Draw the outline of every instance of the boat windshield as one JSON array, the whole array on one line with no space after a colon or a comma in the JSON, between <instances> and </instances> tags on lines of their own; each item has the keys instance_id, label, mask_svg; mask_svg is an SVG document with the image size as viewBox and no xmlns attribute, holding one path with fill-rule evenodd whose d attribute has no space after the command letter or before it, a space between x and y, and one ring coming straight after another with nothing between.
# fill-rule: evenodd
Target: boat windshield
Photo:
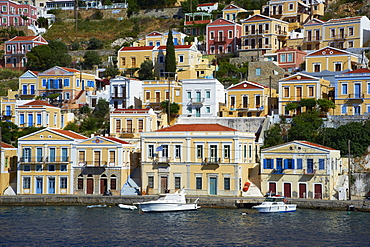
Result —
<instances>
[{"instance_id":1,"label":"boat windshield","mask_svg":"<svg viewBox=\"0 0 370 247\"><path fill-rule=\"evenodd\" d=\"M268 197L264 200L267 202L283 202L284 198L282 197Z\"/></svg>"}]
</instances>

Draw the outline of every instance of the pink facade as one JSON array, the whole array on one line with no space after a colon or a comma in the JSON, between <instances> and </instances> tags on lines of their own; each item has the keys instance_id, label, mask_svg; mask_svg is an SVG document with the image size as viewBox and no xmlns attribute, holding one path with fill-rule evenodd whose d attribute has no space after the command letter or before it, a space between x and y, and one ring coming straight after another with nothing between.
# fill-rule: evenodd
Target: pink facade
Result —
<instances>
[{"instance_id":1,"label":"pink facade","mask_svg":"<svg viewBox=\"0 0 370 247\"><path fill-rule=\"evenodd\" d=\"M242 25L221 18L207 25L206 32L207 47L206 50L207 54L218 54L231 53L236 52L236 50L240 49L241 34L242 30Z\"/></svg>"},{"instance_id":2,"label":"pink facade","mask_svg":"<svg viewBox=\"0 0 370 247\"><path fill-rule=\"evenodd\" d=\"M276 50L277 56L278 66L282 68L287 72L291 73L295 71L305 60L307 53L303 51L287 47L285 47L281 49L277 51Z\"/></svg>"},{"instance_id":3,"label":"pink facade","mask_svg":"<svg viewBox=\"0 0 370 247\"><path fill-rule=\"evenodd\" d=\"M17 36L5 42L5 50L4 54L5 62L5 67L10 68L25 69L27 63L27 59L26 54L34 47L40 45L46 45L49 43L41 36Z\"/></svg>"},{"instance_id":4,"label":"pink facade","mask_svg":"<svg viewBox=\"0 0 370 247\"><path fill-rule=\"evenodd\" d=\"M1 0L0 3L1 15L0 20L1 26L25 26L36 25L37 17L37 7L26 4L20 4L17 2L7 0Z\"/></svg>"}]
</instances>

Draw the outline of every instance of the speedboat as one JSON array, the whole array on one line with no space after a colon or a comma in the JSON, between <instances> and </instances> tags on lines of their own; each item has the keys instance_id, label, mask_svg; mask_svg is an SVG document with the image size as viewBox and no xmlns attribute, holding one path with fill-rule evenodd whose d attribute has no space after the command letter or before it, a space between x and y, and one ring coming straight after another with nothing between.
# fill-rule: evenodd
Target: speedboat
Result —
<instances>
[{"instance_id":1,"label":"speedboat","mask_svg":"<svg viewBox=\"0 0 370 247\"><path fill-rule=\"evenodd\" d=\"M186 193L184 189L181 189L172 194L160 194L159 198L156 200L149 201L145 202L136 203L139 207L139 209L143 212L166 212L181 211L185 211L196 210L200 208L198 205L199 198L198 198L192 203L186 203L186 199L185 197Z\"/></svg>"},{"instance_id":2,"label":"speedboat","mask_svg":"<svg viewBox=\"0 0 370 247\"><path fill-rule=\"evenodd\" d=\"M135 210L138 208L134 205L128 205L122 204L118 204L118 208L119 207L122 209L131 210Z\"/></svg>"},{"instance_id":3,"label":"speedboat","mask_svg":"<svg viewBox=\"0 0 370 247\"><path fill-rule=\"evenodd\" d=\"M91 205L87 206L87 208L104 208L108 206L106 205Z\"/></svg>"},{"instance_id":4,"label":"speedboat","mask_svg":"<svg viewBox=\"0 0 370 247\"><path fill-rule=\"evenodd\" d=\"M259 213L263 213L282 212L280 213L288 212L292 212L296 211L297 204L287 204L287 199L283 196L275 195L273 196L268 196L262 204L255 206L251 208L257 209Z\"/></svg>"}]
</instances>

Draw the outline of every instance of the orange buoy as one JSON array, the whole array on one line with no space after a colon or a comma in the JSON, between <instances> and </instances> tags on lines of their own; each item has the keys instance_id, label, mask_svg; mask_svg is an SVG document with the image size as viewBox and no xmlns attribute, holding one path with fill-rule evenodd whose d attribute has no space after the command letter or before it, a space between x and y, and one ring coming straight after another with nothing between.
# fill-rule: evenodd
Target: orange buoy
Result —
<instances>
[{"instance_id":1,"label":"orange buoy","mask_svg":"<svg viewBox=\"0 0 370 247\"><path fill-rule=\"evenodd\" d=\"M247 182L244 184L243 191L243 192L247 192L250 186L250 184L251 183Z\"/></svg>"}]
</instances>

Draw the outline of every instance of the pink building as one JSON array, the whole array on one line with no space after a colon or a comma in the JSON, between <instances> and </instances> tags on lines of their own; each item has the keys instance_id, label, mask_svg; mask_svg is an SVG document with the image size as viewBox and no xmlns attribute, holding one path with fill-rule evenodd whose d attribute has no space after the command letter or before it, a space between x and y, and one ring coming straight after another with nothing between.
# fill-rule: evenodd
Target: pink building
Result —
<instances>
[{"instance_id":1,"label":"pink building","mask_svg":"<svg viewBox=\"0 0 370 247\"><path fill-rule=\"evenodd\" d=\"M41 36L17 36L5 42L5 51L4 55L5 61L5 68L13 68L24 69L27 63L27 59L26 54L34 47L40 45L46 45L49 43Z\"/></svg>"},{"instance_id":2,"label":"pink building","mask_svg":"<svg viewBox=\"0 0 370 247\"><path fill-rule=\"evenodd\" d=\"M17 2L8 0L0 0L0 4L1 14L0 20L1 26L25 26L36 25L37 17L37 8L34 6L26 4L21 4Z\"/></svg>"},{"instance_id":3,"label":"pink building","mask_svg":"<svg viewBox=\"0 0 370 247\"><path fill-rule=\"evenodd\" d=\"M207 25L206 30L206 34L207 46L206 50L207 54L217 54L230 53L234 52L240 48L240 44L242 31L242 25L220 18L211 23Z\"/></svg>"},{"instance_id":4,"label":"pink building","mask_svg":"<svg viewBox=\"0 0 370 247\"><path fill-rule=\"evenodd\" d=\"M282 68L287 72L291 73L295 71L305 60L307 53L303 51L287 47L285 47L281 49L277 51L276 50L277 56L278 66Z\"/></svg>"}]
</instances>

